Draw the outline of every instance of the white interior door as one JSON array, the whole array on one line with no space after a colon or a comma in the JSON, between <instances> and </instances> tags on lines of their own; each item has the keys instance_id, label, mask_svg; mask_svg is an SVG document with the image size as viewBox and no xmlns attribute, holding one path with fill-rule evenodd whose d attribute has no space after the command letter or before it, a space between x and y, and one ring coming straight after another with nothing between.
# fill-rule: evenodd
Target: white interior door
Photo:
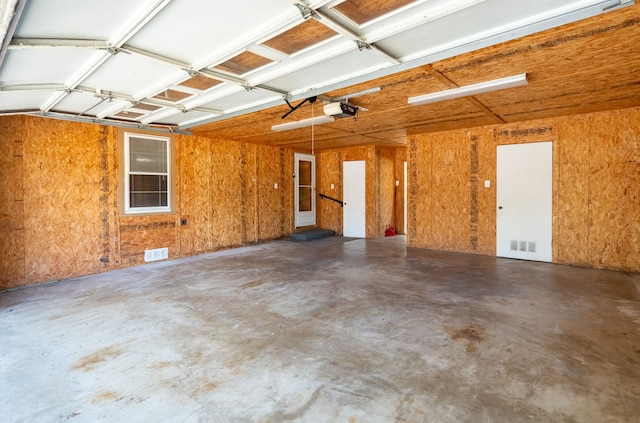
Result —
<instances>
[{"instance_id":1,"label":"white interior door","mask_svg":"<svg viewBox=\"0 0 640 423\"><path fill-rule=\"evenodd\" d=\"M497 146L497 250L497 256L531 260L551 262L552 258L552 142L521 144Z\"/></svg>"},{"instance_id":2,"label":"white interior door","mask_svg":"<svg viewBox=\"0 0 640 423\"><path fill-rule=\"evenodd\" d=\"M345 161L343 164L343 184L344 190L343 199L344 203L343 212L343 236L348 237L366 238L366 200L365 183L366 179L365 174L365 161Z\"/></svg>"},{"instance_id":3,"label":"white interior door","mask_svg":"<svg viewBox=\"0 0 640 423\"><path fill-rule=\"evenodd\" d=\"M315 156L301 153L295 153L294 156L295 165L294 169L295 175L294 199L295 207L295 227L312 226L316 224L315 173Z\"/></svg>"}]
</instances>

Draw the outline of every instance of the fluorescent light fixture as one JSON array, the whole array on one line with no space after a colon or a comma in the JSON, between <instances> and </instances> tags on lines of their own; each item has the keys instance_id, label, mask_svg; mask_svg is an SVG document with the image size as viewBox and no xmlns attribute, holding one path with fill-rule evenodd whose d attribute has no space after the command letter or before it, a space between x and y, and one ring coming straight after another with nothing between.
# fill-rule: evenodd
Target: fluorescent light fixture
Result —
<instances>
[{"instance_id":1,"label":"fluorescent light fixture","mask_svg":"<svg viewBox=\"0 0 640 423\"><path fill-rule=\"evenodd\" d=\"M435 102L448 100L467 96L471 96L483 93L510 88L527 85L527 73L517 75L483 82L423 95L408 98L408 104L416 106Z\"/></svg>"},{"instance_id":2,"label":"fluorescent light fixture","mask_svg":"<svg viewBox=\"0 0 640 423\"><path fill-rule=\"evenodd\" d=\"M310 126L315 125L327 123L334 121L335 119L331 116L322 115L315 117L292 122L276 125L272 126L271 130L279 132L296 129Z\"/></svg>"}]
</instances>

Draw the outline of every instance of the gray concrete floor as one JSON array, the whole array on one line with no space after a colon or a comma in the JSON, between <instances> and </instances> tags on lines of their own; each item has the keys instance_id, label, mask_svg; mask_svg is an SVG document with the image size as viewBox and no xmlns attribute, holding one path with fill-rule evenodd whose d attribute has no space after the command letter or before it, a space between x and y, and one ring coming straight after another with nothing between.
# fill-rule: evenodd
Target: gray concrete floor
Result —
<instances>
[{"instance_id":1,"label":"gray concrete floor","mask_svg":"<svg viewBox=\"0 0 640 423\"><path fill-rule=\"evenodd\" d=\"M403 236L371 240L347 240L337 237L303 243L285 240L0 293L0 420L4 422L337 422L640 422L640 275L425 250L405 249Z\"/></svg>"}]
</instances>

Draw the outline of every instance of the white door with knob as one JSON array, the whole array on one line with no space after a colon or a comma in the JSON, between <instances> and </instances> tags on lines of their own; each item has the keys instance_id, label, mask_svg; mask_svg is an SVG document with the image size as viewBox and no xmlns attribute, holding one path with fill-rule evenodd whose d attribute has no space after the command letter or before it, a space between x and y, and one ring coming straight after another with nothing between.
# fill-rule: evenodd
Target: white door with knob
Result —
<instances>
[{"instance_id":1,"label":"white door with knob","mask_svg":"<svg viewBox=\"0 0 640 423\"><path fill-rule=\"evenodd\" d=\"M501 145L497 147L497 213L496 238L497 242L496 249L497 256L547 262L552 262L552 153L553 147L552 142L537 142L524 144Z\"/></svg>"},{"instance_id":2,"label":"white door with knob","mask_svg":"<svg viewBox=\"0 0 640 423\"><path fill-rule=\"evenodd\" d=\"M343 164L343 199L344 203L343 210L343 236L347 237L366 238L366 173L366 161L345 161Z\"/></svg>"}]
</instances>

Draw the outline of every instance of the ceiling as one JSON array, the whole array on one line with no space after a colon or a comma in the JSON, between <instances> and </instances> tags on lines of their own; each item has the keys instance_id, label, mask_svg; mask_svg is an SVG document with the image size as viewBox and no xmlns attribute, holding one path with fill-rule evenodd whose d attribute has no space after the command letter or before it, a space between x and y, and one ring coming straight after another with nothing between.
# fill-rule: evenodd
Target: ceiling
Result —
<instances>
[{"instance_id":1,"label":"ceiling","mask_svg":"<svg viewBox=\"0 0 640 423\"><path fill-rule=\"evenodd\" d=\"M240 0L229 2L198 0L0 0L0 38L5 39L0 52L0 115L24 114L200 135L302 149L368 144L403 146L411 134L620 108L640 106L640 8L630 0L542 0L523 2L508 0ZM408 105L409 97L524 73L528 74L526 86L419 106ZM356 117L284 132L273 132L272 125L323 115L323 102L344 101L360 107Z\"/></svg>"}]
</instances>

